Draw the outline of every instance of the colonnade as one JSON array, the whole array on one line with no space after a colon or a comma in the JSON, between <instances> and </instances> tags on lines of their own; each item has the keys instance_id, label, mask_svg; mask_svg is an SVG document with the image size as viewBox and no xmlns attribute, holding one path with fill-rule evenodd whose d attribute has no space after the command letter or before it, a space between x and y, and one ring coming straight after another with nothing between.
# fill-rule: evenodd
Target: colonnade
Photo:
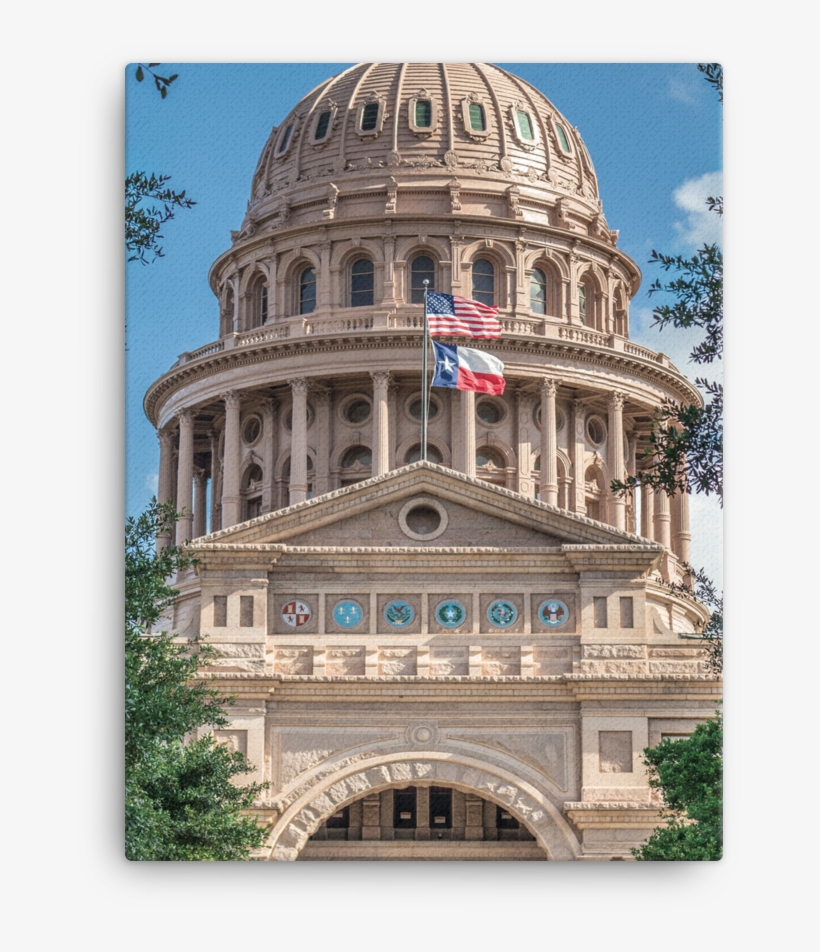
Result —
<instances>
[{"instance_id":1,"label":"colonnade","mask_svg":"<svg viewBox=\"0 0 820 952\"><path fill-rule=\"evenodd\" d=\"M541 500L550 505L559 505L559 492L568 509L583 514L587 513L585 469L587 461L585 422L590 410L588 398L572 400L569 443L570 469L563 478L559 473L557 397L560 380L545 376L539 380L541 417L540 440L541 471L538 486ZM306 501L309 489L308 454L315 456L314 495L331 490L329 449L331 428L330 392L304 376L289 379L292 403L290 474L286 506ZM159 502L173 501L182 514L176 526L176 544L206 534L207 472L194 466L194 411L186 408L177 414L179 432L177 451L168 427L159 432L160 450ZM238 524L243 518L241 481L243 460L241 432L242 393L231 390L222 395L225 411L222 469L218 469L218 434L210 432L212 530ZM643 536L663 544L683 561L690 561L689 501L686 494L669 495L641 486L641 526L634 528ZM388 372L373 371L370 434L373 476L383 475L403 462L396 459L392 425L396 412L395 387ZM451 468L472 477L476 476L476 394L469 391L452 391ZM625 455L624 408L626 394L616 391L608 395L607 471L613 479L636 474L636 433L631 433ZM605 489L607 521L617 529L627 530L627 500ZM319 441L311 451L308 446L308 390L314 399ZM530 472L530 442L519 448L518 473L520 486ZM272 487L272 472L267 472L262 512L276 508ZM268 397L263 429L273 433L277 401ZM157 540L162 547L172 541L167 532ZM534 391L530 388L517 391L522 397Z\"/></svg>"}]
</instances>

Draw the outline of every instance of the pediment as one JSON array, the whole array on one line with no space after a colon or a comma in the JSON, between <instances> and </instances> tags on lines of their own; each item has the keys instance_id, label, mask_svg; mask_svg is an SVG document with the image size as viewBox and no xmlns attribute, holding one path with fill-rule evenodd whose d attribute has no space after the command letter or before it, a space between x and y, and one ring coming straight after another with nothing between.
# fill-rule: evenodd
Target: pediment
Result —
<instances>
[{"instance_id":1,"label":"pediment","mask_svg":"<svg viewBox=\"0 0 820 952\"><path fill-rule=\"evenodd\" d=\"M273 544L292 546L340 546L373 547L394 546L499 547L630 546L647 543L639 537L428 462L420 462L257 518L198 539L196 547L211 544L235 546ZM446 524L413 538L407 532L415 507L424 505L441 513Z\"/></svg>"}]
</instances>

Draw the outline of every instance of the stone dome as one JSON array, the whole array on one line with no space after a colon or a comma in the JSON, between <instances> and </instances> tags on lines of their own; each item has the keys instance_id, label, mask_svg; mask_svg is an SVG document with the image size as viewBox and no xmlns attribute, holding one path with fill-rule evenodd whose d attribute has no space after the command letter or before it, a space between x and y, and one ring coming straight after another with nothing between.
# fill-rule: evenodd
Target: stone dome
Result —
<instances>
[{"instance_id":1,"label":"stone dome","mask_svg":"<svg viewBox=\"0 0 820 952\"><path fill-rule=\"evenodd\" d=\"M234 240L251 236L264 223L273 228L287 220L294 203L334 201L338 193L362 187L376 176L381 183L391 179L401 188L439 187L450 192L447 210L470 212L467 192L505 194L509 205L522 209L526 221L570 227L570 223L613 245L617 236L606 228L593 164L580 135L542 93L518 77L490 64L404 64L358 64L325 81L301 99L269 136L254 174L248 211L241 230L233 233Z\"/></svg>"}]
</instances>

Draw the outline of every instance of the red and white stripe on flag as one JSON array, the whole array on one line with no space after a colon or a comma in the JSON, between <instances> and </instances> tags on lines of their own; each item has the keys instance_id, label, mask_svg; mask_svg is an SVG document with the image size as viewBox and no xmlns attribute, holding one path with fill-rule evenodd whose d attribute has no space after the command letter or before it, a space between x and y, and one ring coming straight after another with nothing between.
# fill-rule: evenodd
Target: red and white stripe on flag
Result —
<instances>
[{"instance_id":1,"label":"red and white stripe on flag","mask_svg":"<svg viewBox=\"0 0 820 952\"><path fill-rule=\"evenodd\" d=\"M481 339L497 338L501 336L502 326L497 317L499 307L492 307L457 296L444 294L437 292L427 292L427 315L430 334L442 336L460 336Z\"/></svg>"}]
</instances>

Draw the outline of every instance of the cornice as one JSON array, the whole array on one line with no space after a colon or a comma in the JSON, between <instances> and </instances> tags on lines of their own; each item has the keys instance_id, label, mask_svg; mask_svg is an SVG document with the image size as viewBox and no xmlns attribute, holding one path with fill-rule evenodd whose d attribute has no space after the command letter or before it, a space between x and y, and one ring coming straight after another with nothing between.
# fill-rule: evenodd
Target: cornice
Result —
<instances>
[{"instance_id":1,"label":"cornice","mask_svg":"<svg viewBox=\"0 0 820 952\"><path fill-rule=\"evenodd\" d=\"M372 356L375 351L400 348L419 349L423 335L411 330L386 329L348 336L330 335L268 341L245 345L239 350L223 350L203 356L168 371L154 382L148 390L144 399L144 412L153 425L157 427L159 407L175 392L223 372L264 363L324 354L332 356L342 351L368 352ZM577 364L599 369L615 369L625 375L673 394L680 402L702 404L702 398L694 385L678 371L652 363L647 359L596 345L561 339L528 337L519 339L502 338L494 343L494 350L500 354L534 354L570 360ZM590 379L582 382L585 388L609 393L608 381ZM533 382L544 376L544 367L532 368ZM292 372L283 367L281 384L285 385ZM550 373L563 385L563 379L550 367ZM527 377L528 367L513 371ZM317 369L317 378L328 373Z\"/></svg>"}]
</instances>

